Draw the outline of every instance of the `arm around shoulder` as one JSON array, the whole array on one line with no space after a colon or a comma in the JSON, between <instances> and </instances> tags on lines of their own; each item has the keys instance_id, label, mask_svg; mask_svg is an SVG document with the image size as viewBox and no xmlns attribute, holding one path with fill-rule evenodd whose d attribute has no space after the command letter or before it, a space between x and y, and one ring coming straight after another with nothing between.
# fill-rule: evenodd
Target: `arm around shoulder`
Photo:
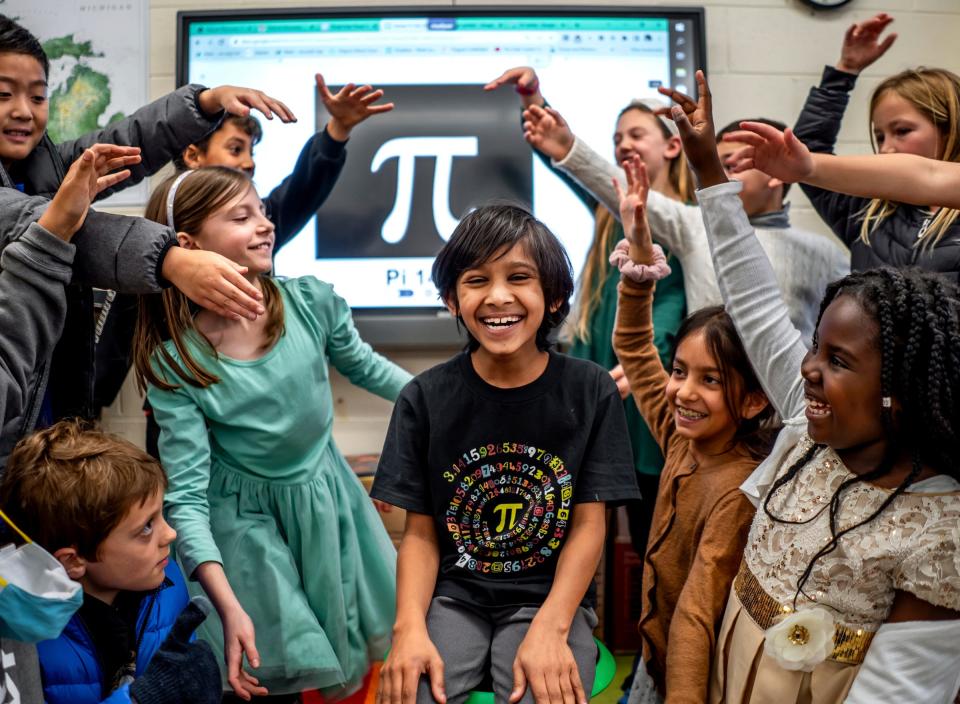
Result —
<instances>
[{"instance_id":1,"label":"arm around shoulder","mask_svg":"<svg viewBox=\"0 0 960 704\"><path fill-rule=\"evenodd\" d=\"M98 142L138 147L142 149L142 160L140 164L131 167L131 175L119 188L132 185L155 173L190 144L200 140L217 126L223 113L207 115L201 108L197 98L206 87L190 83L142 107L126 118L75 140L58 144L57 148L64 161L69 163L75 160L83 150ZM118 189L109 189L99 196L103 198Z\"/></svg>"}]
</instances>

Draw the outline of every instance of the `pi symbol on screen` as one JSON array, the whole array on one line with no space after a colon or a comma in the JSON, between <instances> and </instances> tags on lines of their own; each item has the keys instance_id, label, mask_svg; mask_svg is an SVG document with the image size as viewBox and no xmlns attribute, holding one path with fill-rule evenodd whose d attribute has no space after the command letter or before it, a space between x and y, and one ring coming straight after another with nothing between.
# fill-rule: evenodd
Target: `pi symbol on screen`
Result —
<instances>
[{"instance_id":1,"label":"pi symbol on screen","mask_svg":"<svg viewBox=\"0 0 960 704\"><path fill-rule=\"evenodd\" d=\"M458 157L476 157L478 153L478 137L398 137L383 144L375 154L370 168L373 173L379 171L384 162L394 158L398 159L396 193L394 205L381 230L381 239L390 244L396 244L402 240L408 229L413 202L413 187L417 157L431 157L434 161L432 199L433 222L437 232L444 241L448 241L459 221L450 211L449 202L453 160Z\"/></svg>"},{"instance_id":2,"label":"pi symbol on screen","mask_svg":"<svg viewBox=\"0 0 960 704\"><path fill-rule=\"evenodd\" d=\"M484 92L481 84L471 85L384 85L384 100L395 103L394 111L372 117L354 130L346 147L348 154L334 189L317 213L317 258L395 258L434 257L450 237L461 219L473 209L492 201L532 206L534 153L522 138L521 116L515 95L510 91ZM329 118L319 98L317 104L317 129L320 133Z\"/></svg>"}]
</instances>

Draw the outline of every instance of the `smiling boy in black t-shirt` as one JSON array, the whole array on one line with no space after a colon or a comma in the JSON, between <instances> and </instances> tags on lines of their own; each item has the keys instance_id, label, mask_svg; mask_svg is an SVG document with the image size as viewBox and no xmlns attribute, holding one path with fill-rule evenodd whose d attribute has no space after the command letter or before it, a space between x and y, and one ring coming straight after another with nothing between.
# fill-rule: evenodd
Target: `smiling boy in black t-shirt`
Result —
<instances>
[{"instance_id":1,"label":"smiling boy in black t-shirt","mask_svg":"<svg viewBox=\"0 0 960 704\"><path fill-rule=\"evenodd\" d=\"M381 672L380 701L460 703L490 674L498 701L586 702L591 689L597 651L591 635L596 621L592 578L603 550L606 504L639 497L622 403L612 378L599 365L550 352L549 336L567 314L573 285L567 254L547 227L518 207L496 205L480 207L465 217L434 262L433 278L447 307L467 329L469 350L413 379L397 400L372 492L373 497L407 509L407 521L398 556L398 603L392 650Z\"/></svg>"}]
</instances>

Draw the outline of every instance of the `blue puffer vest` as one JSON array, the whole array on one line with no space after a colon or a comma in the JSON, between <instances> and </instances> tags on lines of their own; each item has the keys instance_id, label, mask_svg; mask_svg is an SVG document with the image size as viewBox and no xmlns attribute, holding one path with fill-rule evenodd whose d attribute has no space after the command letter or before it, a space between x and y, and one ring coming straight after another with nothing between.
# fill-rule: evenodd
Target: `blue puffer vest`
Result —
<instances>
[{"instance_id":1,"label":"blue puffer vest","mask_svg":"<svg viewBox=\"0 0 960 704\"><path fill-rule=\"evenodd\" d=\"M129 685L125 685L104 697L101 684L102 674L90 635L79 617L75 615L58 638L41 642L37 646L46 704L117 704L130 702ZM183 576L177 565L172 559L166 569L166 580L156 592L143 599L138 618L139 649L137 653L136 676L143 674L152 657L164 640L179 615L190 601Z\"/></svg>"}]
</instances>

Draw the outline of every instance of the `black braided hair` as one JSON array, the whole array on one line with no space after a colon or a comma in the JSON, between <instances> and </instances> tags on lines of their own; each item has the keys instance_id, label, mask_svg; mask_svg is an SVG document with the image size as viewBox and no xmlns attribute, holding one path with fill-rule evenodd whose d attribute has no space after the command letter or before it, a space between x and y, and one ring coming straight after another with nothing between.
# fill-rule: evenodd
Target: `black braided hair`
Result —
<instances>
[{"instance_id":1,"label":"black braided hair","mask_svg":"<svg viewBox=\"0 0 960 704\"><path fill-rule=\"evenodd\" d=\"M960 383L960 287L939 276L913 267L897 269L885 267L852 274L828 286L819 311L817 328L827 307L841 295L851 296L877 323L879 330L877 345L881 354L881 396L896 399L900 411L895 415L891 406L881 405L878 411L889 439L883 456L875 469L842 481L828 503L831 540L814 555L799 579L794 606L818 559L834 551L844 535L874 520L916 480L924 467L960 479L956 459L960 454L960 401L953 388ZM896 458L907 451L912 461L911 472L867 519L837 532L837 519L844 492L853 485L883 477L893 469ZM771 498L794 478L824 445L812 444L773 484L764 501L764 511L774 522L804 524L814 520L820 513L800 522L777 517L770 510Z\"/></svg>"}]
</instances>

